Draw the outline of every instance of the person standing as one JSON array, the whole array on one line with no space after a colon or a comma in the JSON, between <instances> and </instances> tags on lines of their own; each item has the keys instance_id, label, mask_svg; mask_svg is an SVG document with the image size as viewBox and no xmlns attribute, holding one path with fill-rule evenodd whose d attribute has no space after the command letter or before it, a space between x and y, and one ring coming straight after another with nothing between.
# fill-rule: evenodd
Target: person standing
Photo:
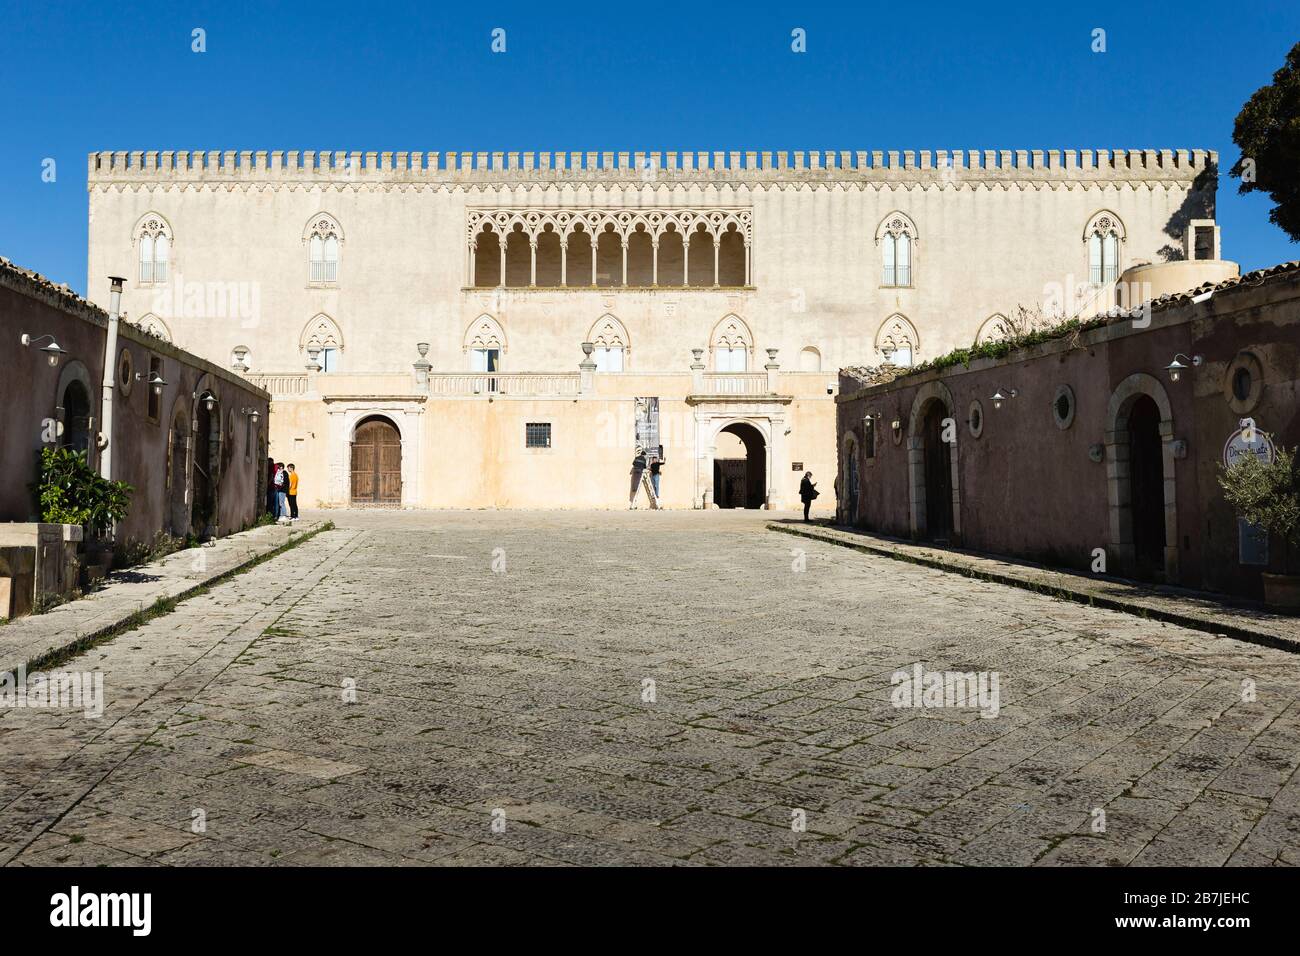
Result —
<instances>
[{"instance_id":1,"label":"person standing","mask_svg":"<svg viewBox=\"0 0 1300 956\"><path fill-rule=\"evenodd\" d=\"M275 515L277 522L287 521L288 517L287 500L287 474L282 463L277 462L274 481L276 501Z\"/></svg>"},{"instance_id":2,"label":"person standing","mask_svg":"<svg viewBox=\"0 0 1300 956\"><path fill-rule=\"evenodd\" d=\"M638 445L631 469L631 482L629 500L629 510L633 510L636 506L635 501L642 478L647 465L647 460L643 449Z\"/></svg>"},{"instance_id":3,"label":"person standing","mask_svg":"<svg viewBox=\"0 0 1300 956\"><path fill-rule=\"evenodd\" d=\"M291 521L297 521L299 517L297 500L299 477L294 464L290 463L287 467L288 474L287 500L290 511L290 517Z\"/></svg>"},{"instance_id":4,"label":"person standing","mask_svg":"<svg viewBox=\"0 0 1300 956\"><path fill-rule=\"evenodd\" d=\"M660 499L661 468L664 463L662 459L656 457L650 464L650 470L651 480L656 500Z\"/></svg>"},{"instance_id":5,"label":"person standing","mask_svg":"<svg viewBox=\"0 0 1300 956\"><path fill-rule=\"evenodd\" d=\"M276 466L273 458L268 457L267 461L266 506L266 514L276 516L275 480Z\"/></svg>"},{"instance_id":6,"label":"person standing","mask_svg":"<svg viewBox=\"0 0 1300 956\"><path fill-rule=\"evenodd\" d=\"M814 499L820 495L811 479L812 475L812 471L807 471L802 480L800 486L800 497L803 503L804 521L806 522L810 521L809 513L811 504Z\"/></svg>"}]
</instances>

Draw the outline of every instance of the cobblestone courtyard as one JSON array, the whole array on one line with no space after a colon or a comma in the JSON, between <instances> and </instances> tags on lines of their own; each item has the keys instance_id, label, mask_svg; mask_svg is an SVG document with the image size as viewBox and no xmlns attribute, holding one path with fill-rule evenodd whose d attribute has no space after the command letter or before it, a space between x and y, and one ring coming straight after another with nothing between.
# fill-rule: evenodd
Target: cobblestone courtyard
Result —
<instances>
[{"instance_id":1,"label":"cobblestone courtyard","mask_svg":"<svg viewBox=\"0 0 1300 956\"><path fill-rule=\"evenodd\" d=\"M67 670L103 669L106 707L99 720L66 711L0 709L0 862L15 864L1204 864L1300 864L1300 657L876 557L764 529L769 513L337 512L334 529L65 664ZM890 675L920 662L926 670L999 673L1001 705L995 719L968 708L895 708Z\"/></svg>"}]
</instances>

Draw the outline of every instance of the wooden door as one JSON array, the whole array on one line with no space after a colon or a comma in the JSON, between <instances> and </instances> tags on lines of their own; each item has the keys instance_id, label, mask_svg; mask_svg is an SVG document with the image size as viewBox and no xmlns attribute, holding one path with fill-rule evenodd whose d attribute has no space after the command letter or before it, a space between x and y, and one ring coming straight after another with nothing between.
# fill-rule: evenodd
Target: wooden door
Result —
<instances>
[{"instance_id":1,"label":"wooden door","mask_svg":"<svg viewBox=\"0 0 1300 956\"><path fill-rule=\"evenodd\" d=\"M401 473L401 441L396 427L386 419L372 418L364 421L357 427L352 447L351 500L354 505L400 505L402 500Z\"/></svg>"}]
</instances>

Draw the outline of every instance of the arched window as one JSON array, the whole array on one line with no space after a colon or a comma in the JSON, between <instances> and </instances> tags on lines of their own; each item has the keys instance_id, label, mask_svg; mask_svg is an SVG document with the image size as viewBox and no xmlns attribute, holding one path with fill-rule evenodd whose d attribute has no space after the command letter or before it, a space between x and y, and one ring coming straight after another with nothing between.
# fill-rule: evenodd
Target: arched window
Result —
<instances>
[{"instance_id":1,"label":"arched window","mask_svg":"<svg viewBox=\"0 0 1300 956\"><path fill-rule=\"evenodd\" d=\"M750 352L753 346L753 340L747 325L738 316L728 315L721 320L715 328L711 341L714 369L718 372L747 372Z\"/></svg>"},{"instance_id":2,"label":"arched window","mask_svg":"<svg viewBox=\"0 0 1300 956\"><path fill-rule=\"evenodd\" d=\"M1011 330L1009 321L1006 316L996 313L987 318L981 325L977 332L974 345L979 345L1007 338Z\"/></svg>"},{"instance_id":3,"label":"arched window","mask_svg":"<svg viewBox=\"0 0 1300 956\"><path fill-rule=\"evenodd\" d=\"M501 358L506 348L506 341L503 329L495 319L487 315L482 315L467 329L464 347L469 357L470 371L492 373L500 371Z\"/></svg>"},{"instance_id":4,"label":"arched window","mask_svg":"<svg viewBox=\"0 0 1300 956\"><path fill-rule=\"evenodd\" d=\"M157 316L151 313L147 313L138 319L128 320L143 332L167 342L173 341L171 335L165 323Z\"/></svg>"},{"instance_id":5,"label":"arched window","mask_svg":"<svg viewBox=\"0 0 1300 956\"><path fill-rule=\"evenodd\" d=\"M598 372L621 372L625 370L628 345L627 333L621 322L612 315L606 315L597 321L591 330L589 341L594 345L593 358Z\"/></svg>"},{"instance_id":6,"label":"arched window","mask_svg":"<svg viewBox=\"0 0 1300 956\"><path fill-rule=\"evenodd\" d=\"M1118 279L1121 245L1125 237L1124 227L1120 219L1111 212L1103 210L1092 217L1085 229L1084 238L1088 248L1089 282L1093 285L1102 285L1114 282Z\"/></svg>"},{"instance_id":7,"label":"arched window","mask_svg":"<svg viewBox=\"0 0 1300 956\"><path fill-rule=\"evenodd\" d=\"M328 315L320 313L307 323L300 338L300 349L308 354L308 368L314 368L321 372L334 372L339 370L341 354L344 347L344 341L338 324Z\"/></svg>"},{"instance_id":8,"label":"arched window","mask_svg":"<svg viewBox=\"0 0 1300 956\"><path fill-rule=\"evenodd\" d=\"M332 284L337 282L340 246L343 237L341 229L334 218L326 214L319 214L310 221L304 233L304 240L307 244L309 256L309 282L316 284Z\"/></svg>"},{"instance_id":9,"label":"arched window","mask_svg":"<svg viewBox=\"0 0 1300 956\"><path fill-rule=\"evenodd\" d=\"M888 363L901 367L910 367L915 363L916 353L919 348L919 339L914 326L905 316L896 313L888 318L881 326L877 334L875 344L877 349Z\"/></svg>"},{"instance_id":10,"label":"arched window","mask_svg":"<svg viewBox=\"0 0 1300 956\"><path fill-rule=\"evenodd\" d=\"M881 249L882 259L881 285L885 287L909 287L913 285L914 248L917 237L915 225L908 217L900 212L894 212L885 218L878 227L876 240Z\"/></svg>"},{"instance_id":11,"label":"arched window","mask_svg":"<svg viewBox=\"0 0 1300 956\"><path fill-rule=\"evenodd\" d=\"M138 222L135 233L135 241L137 246L139 269L139 282L143 284L164 283L168 281L172 237L170 228L165 219L155 213L148 213Z\"/></svg>"},{"instance_id":12,"label":"arched window","mask_svg":"<svg viewBox=\"0 0 1300 956\"><path fill-rule=\"evenodd\" d=\"M800 371L807 372L821 372L821 355L818 349L811 346L802 349L799 356L800 362Z\"/></svg>"}]
</instances>

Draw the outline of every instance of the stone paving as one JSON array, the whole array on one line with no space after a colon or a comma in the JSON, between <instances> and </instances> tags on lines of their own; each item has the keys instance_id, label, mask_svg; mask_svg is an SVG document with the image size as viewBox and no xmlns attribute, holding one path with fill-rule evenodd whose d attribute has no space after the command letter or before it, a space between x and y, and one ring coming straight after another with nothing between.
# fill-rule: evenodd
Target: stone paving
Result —
<instances>
[{"instance_id":1,"label":"stone paving","mask_svg":"<svg viewBox=\"0 0 1300 956\"><path fill-rule=\"evenodd\" d=\"M105 710L98 720L70 710L0 708L0 864L331 865L1295 864L1300 862L1300 656L766 530L769 513L629 512L331 512L337 528L183 603L172 613L96 647L63 667L104 673ZM894 707L891 676L918 663L929 671L997 672L998 708Z\"/></svg>"},{"instance_id":2,"label":"stone paving","mask_svg":"<svg viewBox=\"0 0 1300 956\"><path fill-rule=\"evenodd\" d=\"M75 646L82 647L116 629L124 622L160 601L182 598L200 587L231 574L243 566L312 533L325 521L302 521L292 525L266 525L213 540L204 545L175 552L147 565L111 573L97 589L78 599L71 600L44 613L16 618L0 627L0 673L12 671L18 667Z\"/></svg>"},{"instance_id":3,"label":"stone paving","mask_svg":"<svg viewBox=\"0 0 1300 956\"><path fill-rule=\"evenodd\" d=\"M769 523L767 527L802 537L811 537L876 554L1074 600L1094 606L1125 611L1194 629L1300 653L1300 617L1269 610L1262 602L1177 587L1139 582L1120 578L1058 570L1007 557L941 547L883 536L855 528L789 518Z\"/></svg>"}]
</instances>

